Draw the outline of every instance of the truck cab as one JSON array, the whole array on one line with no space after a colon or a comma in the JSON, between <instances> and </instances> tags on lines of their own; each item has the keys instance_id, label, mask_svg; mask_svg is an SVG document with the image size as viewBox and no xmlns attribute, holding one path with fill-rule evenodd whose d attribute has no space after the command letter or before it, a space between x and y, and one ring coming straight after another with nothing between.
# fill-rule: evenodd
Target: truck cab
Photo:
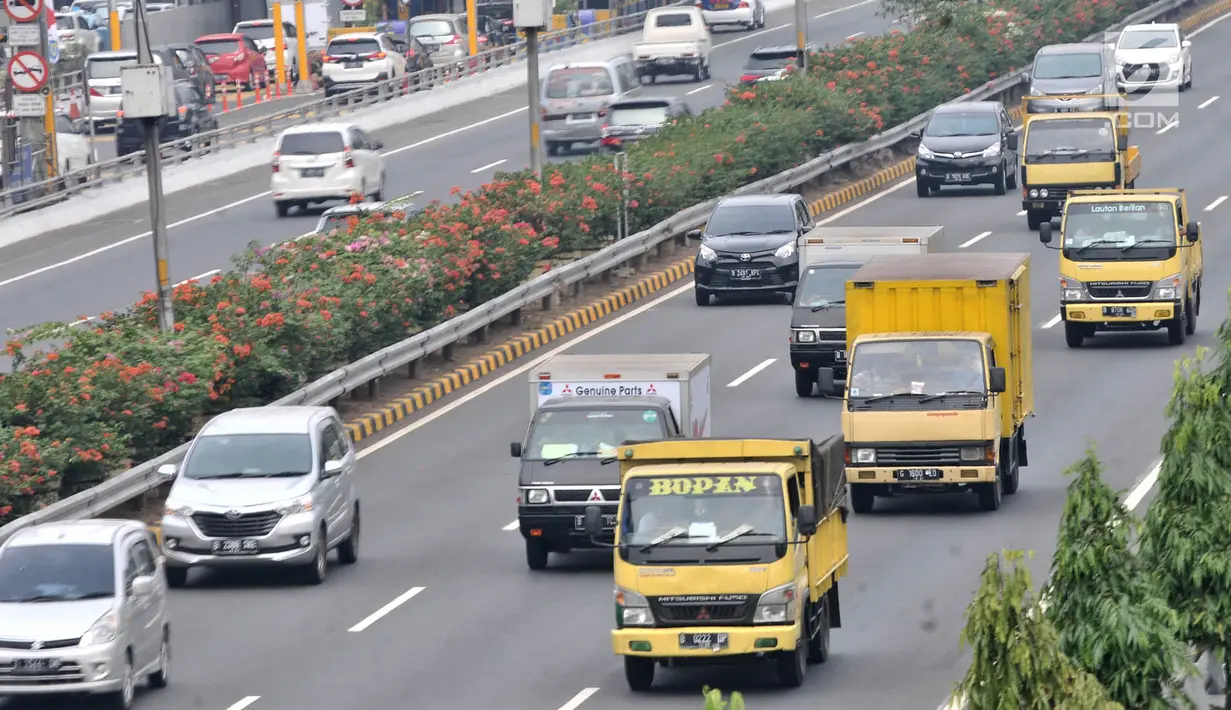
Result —
<instances>
[{"instance_id":1,"label":"truck cab","mask_svg":"<svg viewBox=\"0 0 1231 710\"><path fill-rule=\"evenodd\" d=\"M1133 188L1141 170L1141 157L1137 147L1129 145L1130 125L1128 111L1030 113L1030 102L1044 98L1048 100L1072 98L1119 100L1117 96L1093 96L1071 97L1024 97L1020 179L1022 187L1022 209L1026 211L1028 227L1032 230L1060 215L1068 193L1075 190Z\"/></svg>"},{"instance_id":2,"label":"truck cab","mask_svg":"<svg viewBox=\"0 0 1231 710\"><path fill-rule=\"evenodd\" d=\"M1195 332L1201 300L1203 256L1199 222L1191 221L1184 189L1097 190L1072 192L1064 207L1059 246L1060 308L1067 346L1075 348L1098 332L1134 332L1166 329L1170 344L1179 345ZM1040 240L1050 247L1053 238L1051 224L1040 226Z\"/></svg>"}]
</instances>

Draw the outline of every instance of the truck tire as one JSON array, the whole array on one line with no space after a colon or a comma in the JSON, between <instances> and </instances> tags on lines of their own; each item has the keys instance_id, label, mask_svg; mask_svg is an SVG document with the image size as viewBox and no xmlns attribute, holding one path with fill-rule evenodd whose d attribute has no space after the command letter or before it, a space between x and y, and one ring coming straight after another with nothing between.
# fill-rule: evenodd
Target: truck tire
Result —
<instances>
[{"instance_id":1,"label":"truck tire","mask_svg":"<svg viewBox=\"0 0 1231 710\"><path fill-rule=\"evenodd\" d=\"M525 543L526 558L528 567L532 570L538 571L546 569L548 565L549 553L546 547L541 541L527 539Z\"/></svg>"},{"instance_id":2,"label":"truck tire","mask_svg":"<svg viewBox=\"0 0 1231 710\"><path fill-rule=\"evenodd\" d=\"M978 502L980 509L986 512L992 512L997 510L1001 507L1002 497L1002 482L998 480L990 483L982 483L974 484L975 492L978 498Z\"/></svg>"},{"instance_id":3,"label":"truck tire","mask_svg":"<svg viewBox=\"0 0 1231 710\"><path fill-rule=\"evenodd\" d=\"M631 692L643 692L651 689L653 682L656 668L654 659L631 656L624 656L624 664L626 680Z\"/></svg>"},{"instance_id":4,"label":"truck tire","mask_svg":"<svg viewBox=\"0 0 1231 710\"><path fill-rule=\"evenodd\" d=\"M1186 329L1186 315L1183 313L1179 313L1166 324L1169 345L1184 345L1187 336Z\"/></svg>"},{"instance_id":5,"label":"truck tire","mask_svg":"<svg viewBox=\"0 0 1231 710\"><path fill-rule=\"evenodd\" d=\"M1037 231L1040 225L1045 221L1050 221L1049 219L1045 219L1043 214L1034 210L1027 210L1027 217L1028 229L1032 231Z\"/></svg>"},{"instance_id":6,"label":"truck tire","mask_svg":"<svg viewBox=\"0 0 1231 710\"><path fill-rule=\"evenodd\" d=\"M811 372L797 369L795 372L795 389L798 397L809 397L813 394L814 384Z\"/></svg>"},{"instance_id":7,"label":"truck tire","mask_svg":"<svg viewBox=\"0 0 1231 710\"><path fill-rule=\"evenodd\" d=\"M1020 483L1020 468L1015 462L1011 467L1010 473L1003 478L1003 495L1014 495L1018 490Z\"/></svg>"},{"instance_id":8,"label":"truck tire","mask_svg":"<svg viewBox=\"0 0 1231 710\"><path fill-rule=\"evenodd\" d=\"M1187 301L1185 307L1185 330L1187 335L1191 335L1195 334L1196 328L1196 313L1195 308L1191 301Z\"/></svg>"},{"instance_id":9,"label":"truck tire","mask_svg":"<svg viewBox=\"0 0 1231 710\"><path fill-rule=\"evenodd\" d=\"M857 514L867 514L872 512L875 504L875 493L869 485L863 484L849 486L852 507Z\"/></svg>"},{"instance_id":10,"label":"truck tire","mask_svg":"<svg viewBox=\"0 0 1231 710\"><path fill-rule=\"evenodd\" d=\"M811 635L808 641L807 648L808 663L823 664L829 657L830 633L831 626L828 599L828 593L821 598L819 605L820 609L814 622L817 628L810 629Z\"/></svg>"},{"instance_id":11,"label":"truck tire","mask_svg":"<svg viewBox=\"0 0 1231 710\"><path fill-rule=\"evenodd\" d=\"M1066 321L1064 324L1065 338L1066 343L1069 348L1077 348L1081 346L1085 337L1085 329L1082 325Z\"/></svg>"},{"instance_id":12,"label":"truck tire","mask_svg":"<svg viewBox=\"0 0 1231 710\"><path fill-rule=\"evenodd\" d=\"M776 670L781 686L789 688L796 688L802 685L806 674L807 660L807 655L806 643L802 640L793 651L780 651L775 657Z\"/></svg>"}]
</instances>

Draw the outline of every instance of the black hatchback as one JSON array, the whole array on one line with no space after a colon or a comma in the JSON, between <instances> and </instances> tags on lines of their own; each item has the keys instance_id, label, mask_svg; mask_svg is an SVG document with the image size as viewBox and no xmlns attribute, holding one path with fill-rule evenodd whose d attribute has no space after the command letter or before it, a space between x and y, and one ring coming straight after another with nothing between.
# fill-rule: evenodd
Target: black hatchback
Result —
<instances>
[{"instance_id":1,"label":"black hatchback","mask_svg":"<svg viewBox=\"0 0 1231 710\"><path fill-rule=\"evenodd\" d=\"M175 116L165 116L160 119L160 137L162 144L217 130L219 126L217 119L212 112L212 105L190 81L176 82L174 87L177 103L177 112ZM115 135L116 151L118 157L143 150L145 132L143 120L123 117L122 111L117 113L117 123Z\"/></svg>"}]
</instances>

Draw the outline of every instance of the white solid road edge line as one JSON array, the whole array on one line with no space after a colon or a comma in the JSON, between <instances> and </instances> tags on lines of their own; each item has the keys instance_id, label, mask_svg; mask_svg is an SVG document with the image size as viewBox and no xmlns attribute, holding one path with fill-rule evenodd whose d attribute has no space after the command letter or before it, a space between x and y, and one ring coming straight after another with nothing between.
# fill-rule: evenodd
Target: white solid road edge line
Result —
<instances>
[{"instance_id":1,"label":"white solid road edge line","mask_svg":"<svg viewBox=\"0 0 1231 710\"><path fill-rule=\"evenodd\" d=\"M984 239L993 233L989 231L985 231L959 245L959 248L966 248Z\"/></svg>"},{"instance_id":2,"label":"white solid road edge line","mask_svg":"<svg viewBox=\"0 0 1231 710\"><path fill-rule=\"evenodd\" d=\"M1205 206L1205 211L1212 211L1229 198L1225 195L1219 197L1211 203L1206 207Z\"/></svg>"},{"instance_id":3,"label":"white solid road edge line","mask_svg":"<svg viewBox=\"0 0 1231 710\"><path fill-rule=\"evenodd\" d=\"M408 590L361 621L357 624L348 629L348 632L355 633L361 632L373 625L382 618L386 616L425 590L425 587L413 587Z\"/></svg>"},{"instance_id":4,"label":"white solid road edge line","mask_svg":"<svg viewBox=\"0 0 1231 710\"><path fill-rule=\"evenodd\" d=\"M599 691L599 687L588 687L579 692L571 699L559 708L559 710L575 710L579 707L588 699Z\"/></svg>"},{"instance_id":5,"label":"white solid road edge line","mask_svg":"<svg viewBox=\"0 0 1231 710\"><path fill-rule=\"evenodd\" d=\"M748 380L775 362L777 358L769 358L755 366L728 384L727 387L731 388L736 387Z\"/></svg>"},{"instance_id":6,"label":"white solid road edge line","mask_svg":"<svg viewBox=\"0 0 1231 710\"><path fill-rule=\"evenodd\" d=\"M228 707L227 710L243 710L256 702L262 696L247 696Z\"/></svg>"},{"instance_id":7,"label":"white solid road edge line","mask_svg":"<svg viewBox=\"0 0 1231 710\"><path fill-rule=\"evenodd\" d=\"M213 269L211 270L190 278L181 281L175 284L176 287L184 285L190 282L198 282L211 277L221 272L221 269Z\"/></svg>"}]
</instances>

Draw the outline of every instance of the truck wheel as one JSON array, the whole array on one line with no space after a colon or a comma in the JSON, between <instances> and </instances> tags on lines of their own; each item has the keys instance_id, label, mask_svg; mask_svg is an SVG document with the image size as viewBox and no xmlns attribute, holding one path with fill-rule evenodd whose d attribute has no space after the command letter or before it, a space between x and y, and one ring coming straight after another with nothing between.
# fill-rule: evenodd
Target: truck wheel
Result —
<instances>
[{"instance_id":1,"label":"truck wheel","mask_svg":"<svg viewBox=\"0 0 1231 710\"><path fill-rule=\"evenodd\" d=\"M1068 347L1073 348L1077 348L1081 346L1085 337L1085 330L1082 325L1066 321L1064 324L1065 340Z\"/></svg>"},{"instance_id":2,"label":"truck wheel","mask_svg":"<svg viewBox=\"0 0 1231 710\"><path fill-rule=\"evenodd\" d=\"M795 370L795 386L796 392L799 397L809 397L813 394L814 384L811 372L803 370Z\"/></svg>"},{"instance_id":3,"label":"truck wheel","mask_svg":"<svg viewBox=\"0 0 1231 710\"><path fill-rule=\"evenodd\" d=\"M975 491L977 496L980 509L984 511L990 512L998 510L1001 506L1002 498L1002 481L998 480L990 483L983 483L975 484Z\"/></svg>"},{"instance_id":4,"label":"truck wheel","mask_svg":"<svg viewBox=\"0 0 1231 710\"><path fill-rule=\"evenodd\" d=\"M1184 345L1187 335L1185 322L1187 317L1182 313L1169 320L1166 326L1169 344L1174 345Z\"/></svg>"},{"instance_id":5,"label":"truck wheel","mask_svg":"<svg viewBox=\"0 0 1231 710\"><path fill-rule=\"evenodd\" d=\"M776 670L781 685L788 688L796 688L802 685L806 673L807 655L806 645L802 640L794 650L779 652L775 658Z\"/></svg>"},{"instance_id":6,"label":"truck wheel","mask_svg":"<svg viewBox=\"0 0 1231 710\"><path fill-rule=\"evenodd\" d=\"M876 496L870 485L865 484L849 485L852 507L857 514L867 514L872 512L874 507Z\"/></svg>"},{"instance_id":7,"label":"truck wheel","mask_svg":"<svg viewBox=\"0 0 1231 710\"><path fill-rule=\"evenodd\" d=\"M1016 464L1012 464L1010 473L1002 478L1003 495L1014 495L1018 490L1020 482L1020 466Z\"/></svg>"},{"instance_id":8,"label":"truck wheel","mask_svg":"<svg viewBox=\"0 0 1231 710\"><path fill-rule=\"evenodd\" d=\"M546 569L548 565L549 553L546 547L541 541L533 540L525 540L525 547L527 564L530 569L538 571Z\"/></svg>"},{"instance_id":9,"label":"truck wheel","mask_svg":"<svg viewBox=\"0 0 1231 710\"><path fill-rule=\"evenodd\" d=\"M820 601L820 612L814 622L818 628L809 631L814 631L813 635L809 638L807 646L808 662L819 664L824 663L829 655L830 632L831 626L828 599L828 593Z\"/></svg>"},{"instance_id":10,"label":"truck wheel","mask_svg":"<svg viewBox=\"0 0 1231 710\"><path fill-rule=\"evenodd\" d=\"M1045 219L1043 214L1034 210L1029 210L1027 213L1027 217L1028 229L1032 231L1037 231L1040 225L1045 221L1050 221L1049 219Z\"/></svg>"},{"instance_id":11,"label":"truck wheel","mask_svg":"<svg viewBox=\"0 0 1231 710\"><path fill-rule=\"evenodd\" d=\"M650 690L652 686L655 672L655 663L653 659L631 656L624 656L625 675L630 690L637 692L642 692Z\"/></svg>"},{"instance_id":12,"label":"truck wheel","mask_svg":"<svg viewBox=\"0 0 1231 710\"><path fill-rule=\"evenodd\" d=\"M1196 313L1191 301L1185 303L1185 330L1187 335L1191 335L1195 334L1196 328Z\"/></svg>"}]
</instances>

